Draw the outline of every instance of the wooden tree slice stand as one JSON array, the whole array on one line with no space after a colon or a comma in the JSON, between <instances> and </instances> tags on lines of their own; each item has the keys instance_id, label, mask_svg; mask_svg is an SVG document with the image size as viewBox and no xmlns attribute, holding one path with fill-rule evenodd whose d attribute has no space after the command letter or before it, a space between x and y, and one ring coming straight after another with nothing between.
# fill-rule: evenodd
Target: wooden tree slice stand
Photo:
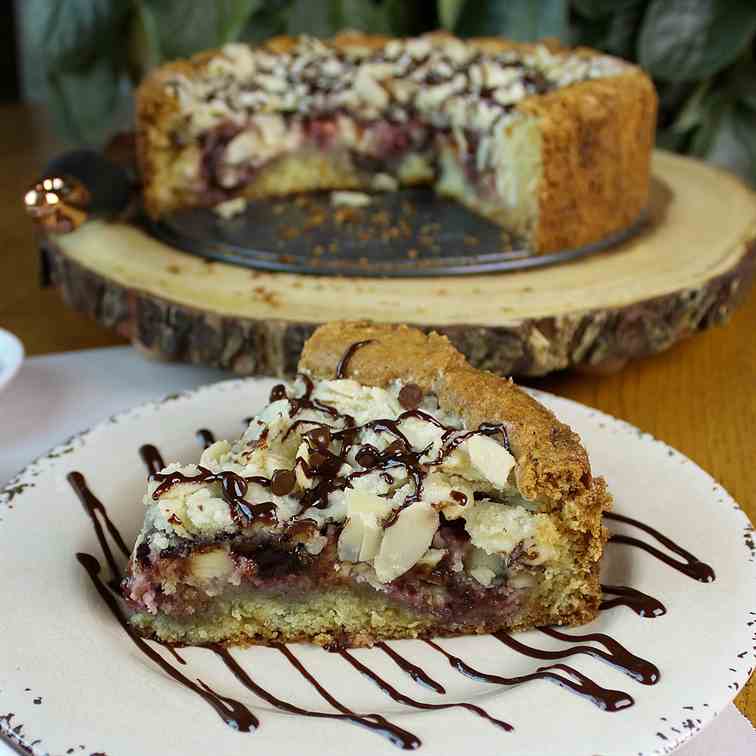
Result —
<instances>
[{"instance_id":1,"label":"wooden tree slice stand","mask_svg":"<svg viewBox=\"0 0 756 756\"><path fill-rule=\"evenodd\" d=\"M408 323L447 334L475 366L506 374L537 375L568 367L618 368L630 359L658 352L703 328L724 323L749 286L756 266L756 195L731 175L693 160L658 151L654 156L649 229L622 245L599 255L548 268L475 276L406 279L346 278L254 271L189 255L154 239L133 225L92 220L70 234L45 236L41 244L51 278L68 304L123 334L145 351L160 357L222 367L240 374L289 374L294 371L302 345L317 324L332 320L355 319Z\"/></svg>"}]
</instances>

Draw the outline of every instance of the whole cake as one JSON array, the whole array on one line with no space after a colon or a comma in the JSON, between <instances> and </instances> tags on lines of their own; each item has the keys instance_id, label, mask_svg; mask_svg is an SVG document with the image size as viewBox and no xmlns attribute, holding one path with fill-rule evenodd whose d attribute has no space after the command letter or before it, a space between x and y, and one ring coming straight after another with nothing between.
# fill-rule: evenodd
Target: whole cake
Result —
<instances>
[{"instance_id":1,"label":"whole cake","mask_svg":"<svg viewBox=\"0 0 756 756\"><path fill-rule=\"evenodd\" d=\"M427 183L522 238L535 254L594 243L634 222L647 204L657 98L651 80L636 66L588 49L567 50L541 45L518 44L495 38L461 40L441 32L407 40L347 33L326 42L307 37L277 37L256 48L236 43L158 68L140 86L137 98L138 146L146 210L154 217L185 207L213 206L238 197L258 198L310 190L341 189L391 190L399 186Z\"/></svg>"},{"instance_id":2,"label":"whole cake","mask_svg":"<svg viewBox=\"0 0 756 756\"><path fill-rule=\"evenodd\" d=\"M309 641L325 645L361 646L383 639L483 633L551 624L577 624L593 619L600 603L599 566L606 534L600 519L611 502L602 478L593 477L579 437L510 381L472 368L444 337L401 326L337 323L320 327L304 347L297 380L273 387L268 405L254 416L240 441L218 441L205 450L198 464L170 464L149 479L144 526L136 541L123 588L134 613L130 619L142 633L170 643Z\"/></svg>"}]
</instances>

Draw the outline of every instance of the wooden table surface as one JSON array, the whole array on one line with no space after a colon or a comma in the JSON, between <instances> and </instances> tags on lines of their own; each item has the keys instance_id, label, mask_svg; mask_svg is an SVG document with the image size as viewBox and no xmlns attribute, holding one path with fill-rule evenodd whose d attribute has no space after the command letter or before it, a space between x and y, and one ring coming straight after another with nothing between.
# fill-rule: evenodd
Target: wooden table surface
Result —
<instances>
[{"instance_id":1,"label":"wooden table surface","mask_svg":"<svg viewBox=\"0 0 756 756\"><path fill-rule=\"evenodd\" d=\"M605 377L562 373L522 382L571 398L633 423L686 454L715 477L745 509L752 521L756 523L756 288L726 327L706 331L659 355L632 363L619 373ZM22 340L29 355L123 344L123 340L65 307L55 291L38 287L37 256L30 225L21 206L22 190L36 178L45 162L60 147L43 112L25 106L0 107L0 163L3 175L0 185L0 228L4 240L0 252L0 326L11 330ZM756 725L756 677L736 697L737 706Z\"/></svg>"}]
</instances>

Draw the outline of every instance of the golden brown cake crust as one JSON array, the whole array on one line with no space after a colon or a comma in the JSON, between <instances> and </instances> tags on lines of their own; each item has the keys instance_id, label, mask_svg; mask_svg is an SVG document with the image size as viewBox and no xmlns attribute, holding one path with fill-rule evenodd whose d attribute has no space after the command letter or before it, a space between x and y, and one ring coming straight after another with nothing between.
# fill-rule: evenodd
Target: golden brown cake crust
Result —
<instances>
[{"instance_id":1,"label":"golden brown cake crust","mask_svg":"<svg viewBox=\"0 0 756 756\"><path fill-rule=\"evenodd\" d=\"M516 109L539 118L542 143L542 176L539 192L539 222L536 227L534 246L542 251L554 251L583 246L625 228L638 218L647 205L650 185L650 157L654 142L657 100L653 84L637 67L622 75L578 83L568 87L524 100Z\"/></svg>"},{"instance_id":2,"label":"golden brown cake crust","mask_svg":"<svg viewBox=\"0 0 756 756\"><path fill-rule=\"evenodd\" d=\"M515 105L515 110L537 119L541 137L542 175L538 189L538 218L531 237L531 247L541 253L584 246L624 228L637 219L647 204L650 179L650 157L653 146L657 100L652 82L640 68L628 65L626 73L573 84L547 93L528 96ZM171 161L171 151L165 140L179 108L165 90L165 83L177 74L192 78L220 51L213 50L163 66L149 74L137 90L137 153L143 179L145 208L155 218L187 202L180 192L162 185L163 168ZM390 41L389 37L351 32L336 36L327 42L340 51L356 48L377 50ZM533 49L534 45L516 43L498 38L474 38L465 43L484 52ZM289 51L298 42L295 37L282 36L269 39L263 46L278 54ZM254 182L241 194L249 198L270 195L270 187L263 177L263 185L256 187ZM599 54L585 47L571 51L585 58ZM443 31L427 35L434 39L453 38ZM337 172L333 179L348 189L355 181L339 181ZM301 190L318 189L308 183ZM553 49L559 49L558 44L548 44Z\"/></svg>"}]
</instances>

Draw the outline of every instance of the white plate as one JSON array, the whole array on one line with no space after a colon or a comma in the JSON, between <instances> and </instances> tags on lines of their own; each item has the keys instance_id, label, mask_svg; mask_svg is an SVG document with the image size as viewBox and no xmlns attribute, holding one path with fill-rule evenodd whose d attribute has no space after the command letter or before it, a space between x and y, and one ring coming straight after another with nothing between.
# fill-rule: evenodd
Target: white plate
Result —
<instances>
[{"instance_id":1,"label":"white plate","mask_svg":"<svg viewBox=\"0 0 756 756\"><path fill-rule=\"evenodd\" d=\"M0 328L0 390L9 383L19 369L23 361L24 353L23 345L15 335L4 329Z\"/></svg>"},{"instance_id":2,"label":"white plate","mask_svg":"<svg viewBox=\"0 0 756 756\"><path fill-rule=\"evenodd\" d=\"M129 542L140 528L145 475L137 451L142 443L155 443L167 459L194 460L200 453L193 433L204 426L219 436L238 436L242 419L265 404L271 380L225 382L127 412L70 441L26 469L0 498L0 730L36 753L103 752L110 754L294 754L396 754L401 751L378 734L352 724L282 713L244 688L212 652L199 648L183 650L185 675L247 705L261 721L257 732L245 733L226 727L208 704L170 678L138 650L111 616L74 555L84 550L104 562L90 522L64 477L72 470L81 471ZM419 737L423 756L464 753L561 754L566 756L667 753L708 723L734 696L751 671L756 620L756 560L749 520L722 488L687 458L629 425L569 401L539 394L585 440L595 472L606 476L616 499L615 510L644 520L714 567L715 582L698 583L639 549L617 543L607 546L603 582L633 586L662 600L668 613L655 619L641 618L624 606L606 610L588 628L569 632L605 632L661 669L660 683L645 686L598 660L578 655L564 661L606 687L630 693L636 705L618 712L608 713L557 685L540 680L509 688L473 680L456 672L441 655L420 641L393 642L393 648L420 665L447 689L444 697L413 682L380 650L359 650L353 654L407 695L424 702L469 701L515 726L507 733L465 710L419 711L391 700L338 656L310 646L290 647L331 693L355 711L380 714ZM274 648L233 650L234 656L255 681L275 695L301 707L322 712L334 711ZM512 651L490 636L438 641L477 669L509 677L525 674L544 664ZM517 637L533 646L555 649L564 645L536 631ZM655 542L635 529L620 524L616 529ZM156 646L167 660L180 667L167 651Z\"/></svg>"}]
</instances>

